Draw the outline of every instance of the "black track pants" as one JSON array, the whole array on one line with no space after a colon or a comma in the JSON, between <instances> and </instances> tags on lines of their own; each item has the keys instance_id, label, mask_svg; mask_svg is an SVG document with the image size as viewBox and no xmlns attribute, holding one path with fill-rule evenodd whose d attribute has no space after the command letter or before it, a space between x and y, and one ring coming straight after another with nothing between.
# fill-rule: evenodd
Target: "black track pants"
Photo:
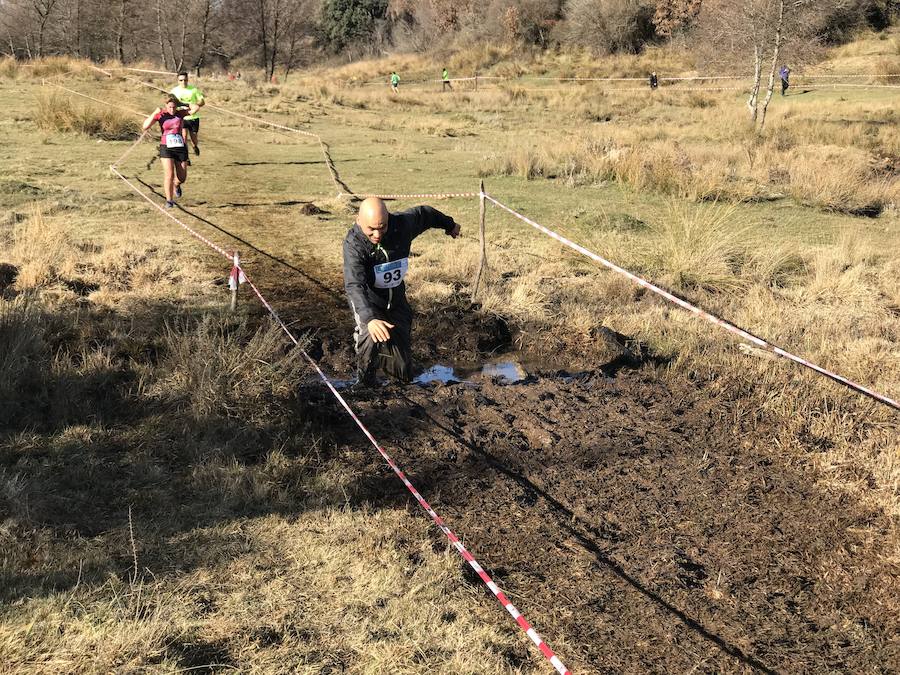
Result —
<instances>
[{"instance_id":1,"label":"black track pants","mask_svg":"<svg viewBox=\"0 0 900 675\"><path fill-rule=\"evenodd\" d=\"M394 324L394 328L389 329L391 337L389 341L382 343L376 343L369 334L367 326L358 321L354 333L357 357L357 374L360 380L368 384L374 383L377 370L381 368L383 372L403 382L410 382L412 373L411 336L413 313L411 308L405 301L402 305L385 310L379 310L375 318Z\"/></svg>"}]
</instances>

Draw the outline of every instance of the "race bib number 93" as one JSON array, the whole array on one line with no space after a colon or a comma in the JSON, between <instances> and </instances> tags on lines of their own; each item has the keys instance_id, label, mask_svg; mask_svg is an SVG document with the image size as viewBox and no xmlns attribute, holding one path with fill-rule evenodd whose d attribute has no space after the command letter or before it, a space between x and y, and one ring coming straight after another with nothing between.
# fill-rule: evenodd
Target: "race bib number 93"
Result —
<instances>
[{"instance_id":1,"label":"race bib number 93","mask_svg":"<svg viewBox=\"0 0 900 675\"><path fill-rule=\"evenodd\" d=\"M403 282L408 270L408 258L402 259L374 266L375 288L386 289L395 288Z\"/></svg>"}]
</instances>

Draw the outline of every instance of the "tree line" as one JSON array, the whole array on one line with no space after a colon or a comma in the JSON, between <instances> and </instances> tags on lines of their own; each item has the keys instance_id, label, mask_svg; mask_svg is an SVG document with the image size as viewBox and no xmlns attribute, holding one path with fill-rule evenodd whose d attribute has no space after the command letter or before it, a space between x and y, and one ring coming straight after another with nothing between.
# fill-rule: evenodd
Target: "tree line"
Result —
<instances>
[{"instance_id":1,"label":"tree line","mask_svg":"<svg viewBox=\"0 0 900 675\"><path fill-rule=\"evenodd\" d=\"M175 0L0 0L1 51L20 60L66 54L93 60L152 61L169 70L245 67L262 67L268 80L278 71L286 73L318 60L340 54L355 58L397 51L446 50L482 42L518 44L539 49L578 47L598 53L635 52L670 39L686 40L695 48L702 67L740 67L749 74L765 71L773 53L800 60L822 45L840 43L862 27L885 28L900 11L900 0Z\"/></svg>"}]
</instances>

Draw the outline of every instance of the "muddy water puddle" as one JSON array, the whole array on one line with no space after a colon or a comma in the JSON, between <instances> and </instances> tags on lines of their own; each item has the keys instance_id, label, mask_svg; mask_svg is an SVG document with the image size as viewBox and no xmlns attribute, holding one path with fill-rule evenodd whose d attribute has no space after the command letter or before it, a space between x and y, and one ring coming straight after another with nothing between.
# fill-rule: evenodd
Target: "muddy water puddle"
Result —
<instances>
[{"instance_id":1,"label":"muddy water puddle","mask_svg":"<svg viewBox=\"0 0 900 675\"><path fill-rule=\"evenodd\" d=\"M491 382L502 385L524 385L536 383L540 377L557 379L565 384L578 383L588 387L599 380L608 381L613 379L600 370L588 371L570 371L553 367L540 363L524 363L518 360L506 358L493 360L481 363L449 364L440 363L431 365L425 368L412 380L412 384L424 387L459 384L476 386L485 382ZM339 390L350 388L355 384L355 377L330 377L330 381ZM392 381L380 374L378 380L380 385L387 385Z\"/></svg>"},{"instance_id":2,"label":"muddy water puddle","mask_svg":"<svg viewBox=\"0 0 900 675\"><path fill-rule=\"evenodd\" d=\"M503 383L512 384L521 382L529 378L529 373L523 365L514 360L505 360L485 363L479 366L459 366L436 364L427 368L412 381L420 385L428 385L434 383L448 384L455 383L470 383L479 379L492 379L496 378Z\"/></svg>"}]
</instances>

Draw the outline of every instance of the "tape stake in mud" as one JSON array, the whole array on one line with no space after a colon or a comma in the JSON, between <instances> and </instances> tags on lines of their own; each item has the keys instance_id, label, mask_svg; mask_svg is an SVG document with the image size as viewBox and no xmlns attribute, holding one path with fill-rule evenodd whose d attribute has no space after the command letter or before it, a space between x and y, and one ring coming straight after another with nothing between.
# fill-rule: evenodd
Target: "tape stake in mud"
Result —
<instances>
[{"instance_id":1,"label":"tape stake in mud","mask_svg":"<svg viewBox=\"0 0 900 675\"><path fill-rule=\"evenodd\" d=\"M411 483L405 474L362 422L316 362L306 351L283 320L242 268L237 252L229 254L226 250L204 237L154 201L131 182L116 167L117 162L110 166L111 171L123 181L136 193L198 240L232 262L229 286L237 270L237 286L242 280L251 288L258 299L303 357L310 365L333 395L392 470L451 543L463 559L468 563L499 602L560 675L569 675L570 672L559 658L512 603L466 548L458 537Z\"/></svg>"},{"instance_id":2,"label":"tape stake in mud","mask_svg":"<svg viewBox=\"0 0 900 675\"><path fill-rule=\"evenodd\" d=\"M489 195L484 196L498 207L566 246L599 263L697 316L734 334L760 348L805 367L836 382L873 399L900 412L900 402L886 396L793 354L755 335L676 296L670 292L613 263L519 213Z\"/></svg>"},{"instance_id":3,"label":"tape stake in mud","mask_svg":"<svg viewBox=\"0 0 900 675\"><path fill-rule=\"evenodd\" d=\"M241 266L239 253L235 251L233 257L233 265L228 278L228 287L231 292L230 311L234 312L237 307L238 295L238 291L241 284L246 282L246 276Z\"/></svg>"}]
</instances>

